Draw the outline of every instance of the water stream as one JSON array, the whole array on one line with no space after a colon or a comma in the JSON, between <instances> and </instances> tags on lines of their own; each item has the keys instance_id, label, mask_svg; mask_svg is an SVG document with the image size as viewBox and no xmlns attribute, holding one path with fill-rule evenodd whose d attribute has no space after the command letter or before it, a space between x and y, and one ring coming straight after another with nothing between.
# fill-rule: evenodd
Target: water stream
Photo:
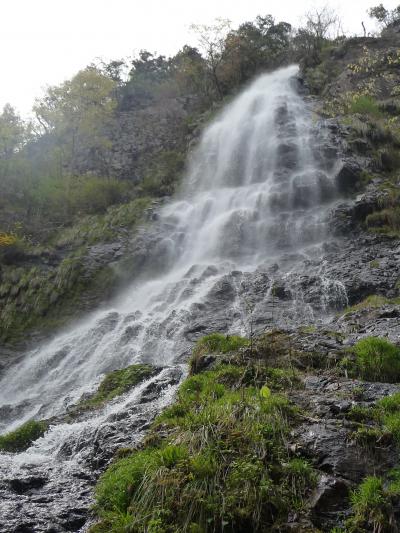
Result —
<instances>
[{"instance_id":1,"label":"water stream","mask_svg":"<svg viewBox=\"0 0 400 533\"><path fill-rule=\"evenodd\" d=\"M243 296L247 283L253 284L253 291L264 305L271 295L273 276L265 273L284 256L289 277L296 274L296 257L313 257L327 232L327 214L336 194L333 178L340 162L325 160L321 153L327 132L313 121L311 105L297 92L296 67L292 66L258 78L218 115L205 131L197 148L190 159L184 185L178 197L160 209L156 226L159 235L156 252L164 267L156 277L141 277L126 288L111 308L99 310L46 344L35 348L0 381L0 432L9 431L32 417L40 419L60 416L85 393L92 391L106 372L138 362L150 362L163 368L162 372L103 410L76 423L53 425L44 437L21 455L0 454L0 531L78 531L84 527L94 478L117 448L135 443L143 433L149 420L170 401L184 371L180 363L186 359L195 338L208 331L246 332ZM339 290L336 284L321 276L321 290ZM310 319L308 311L302 303L297 310ZM322 307L330 301L326 294L322 299ZM264 292L254 289L265 284ZM297 309L293 301L287 308Z\"/></svg>"}]
</instances>

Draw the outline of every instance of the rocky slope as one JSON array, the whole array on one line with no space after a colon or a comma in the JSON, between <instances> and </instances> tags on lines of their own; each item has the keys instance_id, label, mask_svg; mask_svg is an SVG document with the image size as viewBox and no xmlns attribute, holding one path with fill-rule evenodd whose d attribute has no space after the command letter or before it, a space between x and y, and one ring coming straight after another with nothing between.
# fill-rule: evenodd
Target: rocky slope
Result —
<instances>
[{"instance_id":1,"label":"rocky slope","mask_svg":"<svg viewBox=\"0 0 400 533\"><path fill-rule=\"evenodd\" d=\"M180 366L164 370L151 384L138 388L138 403L128 408L124 419L109 418L93 442L73 442L59 453L67 458L78 453L81 461L72 475L78 481L70 493L69 472L50 471L12 476L2 481L5 531L85 531L93 484L119 447L121 456L98 485L95 531L123 531L127 525L131 531L309 531L397 531L399 522L398 427L391 416L399 413L399 384L367 379L357 362L353 347L365 337L384 337L398 345L400 332L400 265L399 180L400 84L399 33L393 32L378 39L355 39L329 51L321 64L303 73L302 80L316 109L317 123L328 125L330 134L322 139L316 155L330 169L339 154L343 166L337 169L336 181L342 196L330 214L330 238L306 258L302 253L284 253L284 243L277 263L251 273L235 271L226 274L206 295L201 305L192 307L177 358L185 362L193 344L214 331L224 334L239 322L247 334L249 346L224 353L220 346L197 353L192 369L200 386L183 406L195 417L202 408L220 408L226 394L229 425L213 419L207 421L207 444L217 456L197 457L204 453L202 438L188 440L186 422L179 413L188 382L183 383L177 402L151 426L151 422L165 404L163 394L183 379ZM146 206L143 216L127 227L115 221L109 241L91 243L80 257L84 279L92 280L104 268L123 269L129 264L128 275L144 270L156 273L168 258L167 250L159 249L167 227L157 217L157 205ZM157 512L149 515L149 503L139 497L134 477L138 454L154 453L162 459L163 477L150 477L147 487ZM260 430L252 432L254 420L244 422L240 412L265 409L263 427L280 422L281 434L259 438ZM20 294L36 285L22 277L5 281L8 288L1 298L16 302ZM40 266L51 273L59 268L66 245L61 245L56 256L43 252ZM79 299L80 311L98 303L106 281L101 277L93 296ZM33 516L39 504L46 510L51 503L54 524ZM282 169L291 168L290 147L282 156ZM200 507L190 509L190 522L182 516L195 496ZM115 508L110 503L108 490L123 495ZM201 398L203 380L210 380L210 398ZM380 400L394 396L390 413ZM121 173L132 154L130 147L121 164ZM113 479L112 469L128 466L128 474L121 470ZM270 496L275 489L281 497L281 506ZM231 305L242 294L242 309ZM214 462L218 459L225 467L217 472ZM299 190L297 200L302 202L307 191ZM220 450L225 438L232 448ZM226 497L226 512L218 495ZM147 431L147 444L138 443ZM79 279L68 273L71 285ZM78 412L77 423L88 415ZM213 272L202 272L198 278L210 276ZM248 431L248 438L244 444L240 437ZM242 482L246 488L244 495L239 488ZM2 362L10 350L4 348ZM65 420L54 420L62 428Z\"/></svg>"}]
</instances>

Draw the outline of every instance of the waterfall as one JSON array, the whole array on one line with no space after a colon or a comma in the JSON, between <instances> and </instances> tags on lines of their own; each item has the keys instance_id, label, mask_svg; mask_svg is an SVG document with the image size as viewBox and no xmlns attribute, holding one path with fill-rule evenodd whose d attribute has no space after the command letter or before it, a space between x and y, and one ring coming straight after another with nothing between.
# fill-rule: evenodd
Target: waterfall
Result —
<instances>
[{"instance_id":1,"label":"waterfall","mask_svg":"<svg viewBox=\"0 0 400 533\"><path fill-rule=\"evenodd\" d=\"M155 226L147 231L157 231L157 245L147 261L150 272L152 258L163 266L154 277L142 275L123 291L111 308L99 310L47 343L33 350L4 376L0 383L0 431L9 431L30 418L42 419L61 415L85 393L94 390L104 373L138 362L148 362L163 367L165 372L183 373L179 363L185 361L195 338L203 332L217 330L239 332L243 328L238 305L241 272L254 272L261 266L273 265L282 254L307 254L308 248L323 240L326 230L326 205L336 197L332 178L335 168L328 168L319 152L324 131L318 130L313 122L311 106L297 93L296 66L291 66L269 74L260 76L222 111L205 130L197 148L191 156L182 189L176 199L160 209ZM54 426L26 452L17 456L0 455L3 480L11 474L24 476L31 468L46 472L46 483L55 483L49 471L71 480L77 467L87 468L87 454L81 451L83 441L89 448L102 432L118 423L118 432L138 415L134 405L138 394L136 389L91 419L68 425ZM44 505L33 512L39 516L35 531L45 531L48 508ZM159 407L168 401L179 378L173 384L160 389ZM0 505L0 514L11 520L16 508L11 500ZM126 435L115 442L115 447L135 439Z\"/></svg>"}]
</instances>

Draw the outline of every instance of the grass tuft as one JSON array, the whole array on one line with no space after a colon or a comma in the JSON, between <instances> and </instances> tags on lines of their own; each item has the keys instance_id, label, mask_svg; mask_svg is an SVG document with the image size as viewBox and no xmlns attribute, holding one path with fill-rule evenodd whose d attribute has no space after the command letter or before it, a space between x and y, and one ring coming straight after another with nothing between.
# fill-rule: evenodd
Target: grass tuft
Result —
<instances>
[{"instance_id":1,"label":"grass tuft","mask_svg":"<svg viewBox=\"0 0 400 533\"><path fill-rule=\"evenodd\" d=\"M374 381L397 382L400 378L400 349L396 346L386 339L377 337L367 337L357 342L354 347L354 351L356 355L356 362L359 375L364 379Z\"/></svg>"}]
</instances>

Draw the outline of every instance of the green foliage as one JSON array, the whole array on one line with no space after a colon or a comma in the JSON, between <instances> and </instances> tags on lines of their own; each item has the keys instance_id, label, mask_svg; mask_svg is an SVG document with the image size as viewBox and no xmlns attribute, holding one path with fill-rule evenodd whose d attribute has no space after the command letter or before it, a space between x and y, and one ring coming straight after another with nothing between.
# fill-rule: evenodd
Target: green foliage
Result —
<instances>
[{"instance_id":1,"label":"green foliage","mask_svg":"<svg viewBox=\"0 0 400 533\"><path fill-rule=\"evenodd\" d=\"M213 333L208 335L201 338L196 344L195 351L205 351L209 353L219 353L223 354L236 351L243 347L248 346L249 342L248 340L242 337L234 335L226 335L218 333Z\"/></svg>"},{"instance_id":2,"label":"green foliage","mask_svg":"<svg viewBox=\"0 0 400 533\"><path fill-rule=\"evenodd\" d=\"M202 357L206 354L225 354L231 352L237 352L239 349L249 345L248 339L234 335L226 335L219 333L213 333L208 335L207 335L198 340L194 349L192 357L190 361L190 369L191 373L195 373L197 370Z\"/></svg>"},{"instance_id":3,"label":"green foliage","mask_svg":"<svg viewBox=\"0 0 400 533\"><path fill-rule=\"evenodd\" d=\"M100 479L96 489L96 510L101 520L91 531L120 531L121 517L131 531L190 531L194 532L219 530L221 523L228 531L242 529L252 531L269 528L285 519L289 511L295 508L301 513L304 500L316 480L315 471L303 460L288 456L286 439L297 418L296 411L285 397L272 393L260 395L260 388L242 384L238 389L237 376L246 374L247 366L218 365L213 369L190 377L180 387L176 403L165 410L154 423L153 432L148 438L146 447L114 462Z\"/></svg>"},{"instance_id":4,"label":"green foliage","mask_svg":"<svg viewBox=\"0 0 400 533\"><path fill-rule=\"evenodd\" d=\"M139 198L126 204L110 207L105 214L84 217L73 226L64 230L54 237L54 245L58 247L67 247L72 250L56 267L49 269L29 265L16 269L13 264L3 268L0 286L0 338L17 338L32 327L57 327L75 314L84 290L93 295L100 294L104 298L120 283L120 274L114 267L99 265L99 270L91 272L90 279L82 275L88 247L93 244L119 238L121 230L133 228L143 220L143 216L150 203L149 198ZM23 242L13 253L19 250L25 251L27 245ZM48 250L33 249L34 251L50 254ZM47 312L52 309L51 317Z\"/></svg>"},{"instance_id":5,"label":"green foliage","mask_svg":"<svg viewBox=\"0 0 400 533\"><path fill-rule=\"evenodd\" d=\"M32 420L25 423L15 430L0 437L0 450L8 452L20 452L26 450L34 441L43 436L46 431L48 426L45 421L38 421Z\"/></svg>"},{"instance_id":6,"label":"green foliage","mask_svg":"<svg viewBox=\"0 0 400 533\"><path fill-rule=\"evenodd\" d=\"M360 113L358 114L369 115L376 117L381 117L383 113L382 112L377 102L373 97L366 95L360 94L362 95L355 95L352 99L349 105L349 112L355 114Z\"/></svg>"},{"instance_id":7,"label":"green foliage","mask_svg":"<svg viewBox=\"0 0 400 533\"><path fill-rule=\"evenodd\" d=\"M400 379L400 349L396 346L386 339L377 337L367 337L357 342L354 347L354 351L356 355L356 362L359 373L362 378L374 381L380 381L395 382Z\"/></svg>"},{"instance_id":8,"label":"green foliage","mask_svg":"<svg viewBox=\"0 0 400 533\"><path fill-rule=\"evenodd\" d=\"M352 435L352 437L357 444L362 447L372 450L374 450L375 446L388 435L388 434L381 430L380 428L364 426L360 426ZM390 437L392 433L389 431Z\"/></svg>"},{"instance_id":9,"label":"green foliage","mask_svg":"<svg viewBox=\"0 0 400 533\"><path fill-rule=\"evenodd\" d=\"M135 364L126 368L113 371L106 375L100 384L96 392L93 396L78 403L75 409L79 411L90 409L94 409L100 407L114 398L123 394L142 381L149 378L155 374L155 368L149 365Z\"/></svg>"},{"instance_id":10,"label":"green foliage","mask_svg":"<svg viewBox=\"0 0 400 533\"><path fill-rule=\"evenodd\" d=\"M385 490L382 478L371 476L365 479L356 490L352 492L350 498L354 515L349 521L350 531L389 531L392 515L392 508L390 498L386 490Z\"/></svg>"},{"instance_id":11,"label":"green foliage","mask_svg":"<svg viewBox=\"0 0 400 533\"><path fill-rule=\"evenodd\" d=\"M352 437L360 444L374 448L373 444L379 441L389 441L393 440L398 445L400 445L400 393L396 393L385 397L378 401L375 406L367 407L357 405L353 406L347 416L351 420L365 424L359 427Z\"/></svg>"},{"instance_id":12,"label":"green foliage","mask_svg":"<svg viewBox=\"0 0 400 533\"><path fill-rule=\"evenodd\" d=\"M89 245L98 242L106 242L110 240L118 238L120 228L131 229L144 220L143 217L145 210L151 205L151 199L148 197L141 197L124 204L112 206L108 208L106 213L101 215L94 215L83 217L76 223L70 227L63 230L54 237L54 241L57 246L74 245L74 246Z\"/></svg>"}]
</instances>

